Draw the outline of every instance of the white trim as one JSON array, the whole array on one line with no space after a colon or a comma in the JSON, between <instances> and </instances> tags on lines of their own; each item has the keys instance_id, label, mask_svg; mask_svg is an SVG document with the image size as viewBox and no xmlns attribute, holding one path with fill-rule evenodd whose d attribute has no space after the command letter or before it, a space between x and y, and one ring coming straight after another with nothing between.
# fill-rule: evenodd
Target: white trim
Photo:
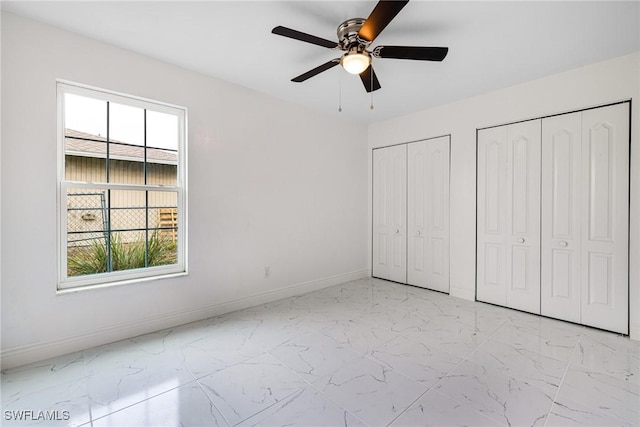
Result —
<instances>
[{"instance_id":1,"label":"white trim","mask_svg":"<svg viewBox=\"0 0 640 427\"><path fill-rule=\"evenodd\" d=\"M115 286L119 286L166 279L188 276L188 272L176 269L167 269L166 273L149 276L147 275L140 277L134 277L130 279L124 279L116 281L110 281L103 283L99 283L81 286L78 286L59 288L56 293L58 295L72 294L72 293L95 290ZM149 268L155 268L154 266Z\"/></svg>"},{"instance_id":2,"label":"white trim","mask_svg":"<svg viewBox=\"0 0 640 427\"><path fill-rule=\"evenodd\" d=\"M368 269L363 269L293 285L221 303L207 305L197 308L186 310L180 310L141 319L136 321L117 324L89 332L69 336L64 338L30 344L4 350L0 354L1 369L6 369L113 342L217 316L235 311L326 288L350 281L369 277Z\"/></svg>"},{"instance_id":3,"label":"white trim","mask_svg":"<svg viewBox=\"0 0 640 427\"><path fill-rule=\"evenodd\" d=\"M182 192L183 188L176 186L150 184L146 185L136 184L130 184L94 182L63 181L61 184L63 190L70 188L104 189L119 190L144 191L174 192L178 193Z\"/></svg>"},{"instance_id":4,"label":"white trim","mask_svg":"<svg viewBox=\"0 0 640 427\"><path fill-rule=\"evenodd\" d=\"M177 275L187 274L186 269L182 264L172 264L171 265L150 267L128 270L116 271L83 276L69 277L64 278L58 285L56 293L58 294L67 293L64 291L99 288L137 283L165 278Z\"/></svg>"},{"instance_id":5,"label":"white trim","mask_svg":"<svg viewBox=\"0 0 640 427\"><path fill-rule=\"evenodd\" d=\"M122 104L175 115L177 109L186 112L186 107L159 101L147 98L119 92L97 87L74 82L62 79L56 79L57 86L63 92L83 96L88 96L97 99L116 102ZM149 108L150 105L156 108Z\"/></svg>"},{"instance_id":6,"label":"white trim","mask_svg":"<svg viewBox=\"0 0 640 427\"><path fill-rule=\"evenodd\" d=\"M74 288L129 284L187 272L186 250L187 238L187 208L186 204L187 178L187 108L179 106L58 79L56 83L57 103L57 152L58 156L57 215L58 269L57 288L58 292ZM65 104L64 100L67 93L103 100L169 114L178 118L178 154L176 184L172 186L79 182L65 181ZM83 276L67 277L67 188L88 188L172 192L176 193L178 210L177 263L172 265L142 268L133 270L108 272Z\"/></svg>"},{"instance_id":7,"label":"white trim","mask_svg":"<svg viewBox=\"0 0 640 427\"><path fill-rule=\"evenodd\" d=\"M65 154L70 156L94 158L105 159L106 155L99 153L95 153L82 151L70 150L66 150ZM139 157L134 157L118 155L110 155L110 159L115 160L126 161L136 163L141 163L144 161ZM166 160L158 159L153 159L151 160L147 159L147 164L159 164L177 166L177 161Z\"/></svg>"}]
</instances>

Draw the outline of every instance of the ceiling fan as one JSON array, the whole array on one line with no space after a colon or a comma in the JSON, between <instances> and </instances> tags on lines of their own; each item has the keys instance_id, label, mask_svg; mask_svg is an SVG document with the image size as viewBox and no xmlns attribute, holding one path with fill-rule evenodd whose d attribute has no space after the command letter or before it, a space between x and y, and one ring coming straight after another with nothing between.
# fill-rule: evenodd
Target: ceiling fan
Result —
<instances>
[{"instance_id":1,"label":"ceiling fan","mask_svg":"<svg viewBox=\"0 0 640 427\"><path fill-rule=\"evenodd\" d=\"M337 28L338 43L282 26L273 27L272 33L278 35L345 52L340 58L333 59L292 79L293 82L302 82L332 68L339 64L349 73L359 75L367 92L371 92L381 88L372 66L372 57L379 58L402 59L430 61L442 61L448 53L448 47L389 46L377 46L371 50L367 49L373 41L404 7L410 1L380 0L366 20L362 18L351 18L341 23Z\"/></svg>"}]
</instances>

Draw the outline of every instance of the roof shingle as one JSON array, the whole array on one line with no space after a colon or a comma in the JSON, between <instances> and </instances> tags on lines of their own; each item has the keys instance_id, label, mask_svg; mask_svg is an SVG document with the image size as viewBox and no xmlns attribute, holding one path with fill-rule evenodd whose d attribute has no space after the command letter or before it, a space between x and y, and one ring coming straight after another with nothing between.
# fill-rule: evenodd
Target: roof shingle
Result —
<instances>
[{"instance_id":1,"label":"roof shingle","mask_svg":"<svg viewBox=\"0 0 640 427\"><path fill-rule=\"evenodd\" d=\"M65 131L65 154L70 155L93 157L106 158L107 141L105 137L91 134L67 128ZM109 150L109 157L113 159L140 162L144 161L144 147L128 144L124 142L110 139ZM174 151L147 147L147 163L177 164L177 153Z\"/></svg>"}]
</instances>

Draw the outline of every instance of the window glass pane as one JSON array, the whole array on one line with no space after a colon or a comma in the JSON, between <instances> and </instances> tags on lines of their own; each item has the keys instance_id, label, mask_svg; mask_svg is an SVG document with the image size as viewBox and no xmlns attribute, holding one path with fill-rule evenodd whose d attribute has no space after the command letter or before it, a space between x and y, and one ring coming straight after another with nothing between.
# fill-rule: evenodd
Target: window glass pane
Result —
<instances>
[{"instance_id":1,"label":"window glass pane","mask_svg":"<svg viewBox=\"0 0 640 427\"><path fill-rule=\"evenodd\" d=\"M144 146L144 110L140 108L120 104L112 102L109 105L109 138L111 142L118 142L140 146Z\"/></svg>"},{"instance_id":2,"label":"window glass pane","mask_svg":"<svg viewBox=\"0 0 640 427\"><path fill-rule=\"evenodd\" d=\"M110 225L111 231L121 231L127 233L131 231L140 231L146 228L146 191L130 190L110 190ZM130 236L125 233L126 242L137 236L135 233Z\"/></svg>"},{"instance_id":3,"label":"window glass pane","mask_svg":"<svg viewBox=\"0 0 640 427\"><path fill-rule=\"evenodd\" d=\"M173 164L153 163L147 163L147 184L153 185L176 186L177 184L177 165Z\"/></svg>"},{"instance_id":4,"label":"window glass pane","mask_svg":"<svg viewBox=\"0 0 640 427\"><path fill-rule=\"evenodd\" d=\"M130 190L110 190L111 235L110 233L111 271L129 270L145 267L145 231L146 224L145 201L145 192Z\"/></svg>"},{"instance_id":5,"label":"window glass pane","mask_svg":"<svg viewBox=\"0 0 640 427\"><path fill-rule=\"evenodd\" d=\"M109 103L109 171L108 182L112 183L135 184L144 184L144 109L113 103Z\"/></svg>"},{"instance_id":6,"label":"window glass pane","mask_svg":"<svg viewBox=\"0 0 640 427\"><path fill-rule=\"evenodd\" d=\"M65 110L64 124L66 128L77 132L86 133L93 136L106 137L107 121L106 123L107 113L107 102L105 101L73 94L66 93L64 98Z\"/></svg>"},{"instance_id":7,"label":"window glass pane","mask_svg":"<svg viewBox=\"0 0 640 427\"><path fill-rule=\"evenodd\" d=\"M67 189L67 274L69 277L107 272L107 253L106 248L108 216L106 190L82 189Z\"/></svg>"},{"instance_id":8,"label":"window glass pane","mask_svg":"<svg viewBox=\"0 0 640 427\"><path fill-rule=\"evenodd\" d=\"M109 177L108 182L113 183L144 185L144 166L143 147L137 148L139 157L133 157L136 153L132 152L131 147L124 147L130 156L126 158L113 153L122 152L121 147L115 144L110 144Z\"/></svg>"},{"instance_id":9,"label":"window glass pane","mask_svg":"<svg viewBox=\"0 0 640 427\"><path fill-rule=\"evenodd\" d=\"M178 116L169 114L152 111L147 111L147 184L156 185L168 185L173 186L177 185L177 171L179 131Z\"/></svg>"},{"instance_id":10,"label":"window glass pane","mask_svg":"<svg viewBox=\"0 0 640 427\"><path fill-rule=\"evenodd\" d=\"M121 232L111 232L110 239L111 271L118 271L145 268L145 231L123 231Z\"/></svg>"},{"instance_id":11,"label":"window glass pane","mask_svg":"<svg viewBox=\"0 0 640 427\"><path fill-rule=\"evenodd\" d=\"M106 182L106 158L101 158L75 155L65 154L65 180L81 182Z\"/></svg>"},{"instance_id":12,"label":"window glass pane","mask_svg":"<svg viewBox=\"0 0 640 427\"><path fill-rule=\"evenodd\" d=\"M178 134L179 130L178 123L178 116L170 114L147 110L147 146L150 147L177 151L178 147Z\"/></svg>"},{"instance_id":13,"label":"window glass pane","mask_svg":"<svg viewBox=\"0 0 640 427\"><path fill-rule=\"evenodd\" d=\"M105 167L106 153L107 102L104 101L66 93L64 100L64 123L65 179L71 181L106 182L106 171Z\"/></svg>"},{"instance_id":14,"label":"window glass pane","mask_svg":"<svg viewBox=\"0 0 640 427\"><path fill-rule=\"evenodd\" d=\"M148 209L149 226L150 230L149 235L149 266L158 265L175 264L177 260L178 213L178 198L176 192L159 192L149 191L148 195L149 211Z\"/></svg>"},{"instance_id":15,"label":"window glass pane","mask_svg":"<svg viewBox=\"0 0 640 427\"><path fill-rule=\"evenodd\" d=\"M111 271L131 270L145 267L146 235L146 191L122 190L110 190L110 224L111 228L110 239Z\"/></svg>"}]
</instances>

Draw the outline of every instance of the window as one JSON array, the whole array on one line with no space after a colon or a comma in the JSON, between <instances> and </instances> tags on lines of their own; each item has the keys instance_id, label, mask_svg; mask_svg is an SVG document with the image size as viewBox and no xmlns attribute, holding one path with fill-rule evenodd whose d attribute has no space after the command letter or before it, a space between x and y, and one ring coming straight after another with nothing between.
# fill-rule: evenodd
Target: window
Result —
<instances>
[{"instance_id":1,"label":"window","mask_svg":"<svg viewBox=\"0 0 640 427\"><path fill-rule=\"evenodd\" d=\"M58 149L59 155L58 180L59 202L59 290L86 286L119 283L186 272L185 218L186 202L186 109L176 106L64 82L58 82Z\"/></svg>"}]
</instances>

